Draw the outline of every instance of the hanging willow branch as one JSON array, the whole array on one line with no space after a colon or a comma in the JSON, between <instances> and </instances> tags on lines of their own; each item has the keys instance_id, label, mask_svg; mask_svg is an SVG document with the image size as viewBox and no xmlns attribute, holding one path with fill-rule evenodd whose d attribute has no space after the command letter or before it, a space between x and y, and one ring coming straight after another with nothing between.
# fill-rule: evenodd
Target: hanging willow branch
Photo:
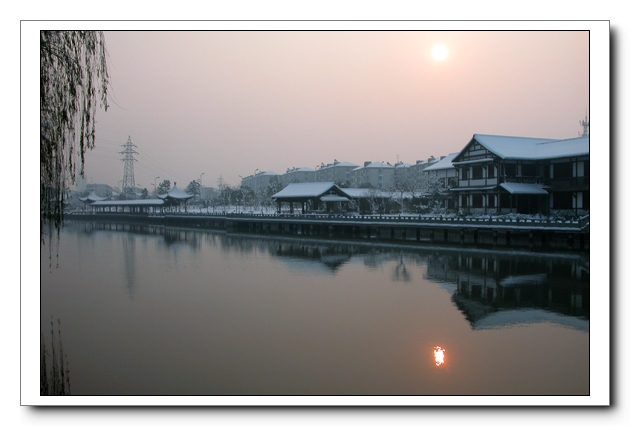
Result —
<instances>
[{"instance_id":1,"label":"hanging willow branch","mask_svg":"<svg viewBox=\"0 0 630 446\"><path fill-rule=\"evenodd\" d=\"M41 184L40 188L41 230L42 242L47 231L51 238L54 227L58 234L63 222L63 212L66 196L70 186L75 183L77 173L82 176L84 172L84 155L86 150L91 150L94 146L96 109L98 102L107 111L107 94L109 79L107 67L105 42L103 33L96 31L41 31L40 38L40 158Z\"/></svg>"}]
</instances>

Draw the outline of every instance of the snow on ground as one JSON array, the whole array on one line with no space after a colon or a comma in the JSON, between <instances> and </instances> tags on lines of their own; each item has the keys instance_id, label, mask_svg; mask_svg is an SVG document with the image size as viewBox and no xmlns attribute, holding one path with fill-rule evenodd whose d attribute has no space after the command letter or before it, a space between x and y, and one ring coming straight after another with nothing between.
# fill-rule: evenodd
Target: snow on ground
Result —
<instances>
[{"instance_id":1,"label":"snow on ground","mask_svg":"<svg viewBox=\"0 0 630 446\"><path fill-rule=\"evenodd\" d=\"M461 218L492 221L492 220L511 221L531 221L554 222L562 222L588 219L588 215L580 217L570 212L560 212L552 213L550 216L539 214L534 215L513 213L507 214L474 214L464 216L451 212L409 213L381 214L373 214L388 218L402 217L407 218L423 217L424 218L441 218L446 219ZM235 214L274 215L278 212L276 206L259 207L239 206L234 206L196 207L188 206L187 213L198 214L213 214L218 213ZM296 209L294 215L301 215L300 211ZM347 215L359 215L354 212Z\"/></svg>"}]
</instances>

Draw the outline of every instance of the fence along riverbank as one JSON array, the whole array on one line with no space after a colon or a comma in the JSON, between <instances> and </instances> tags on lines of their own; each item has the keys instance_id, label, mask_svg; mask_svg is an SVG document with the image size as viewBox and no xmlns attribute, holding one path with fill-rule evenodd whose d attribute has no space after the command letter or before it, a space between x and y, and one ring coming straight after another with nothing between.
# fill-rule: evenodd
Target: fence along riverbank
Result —
<instances>
[{"instance_id":1,"label":"fence along riverbank","mask_svg":"<svg viewBox=\"0 0 630 446\"><path fill-rule=\"evenodd\" d=\"M105 221L133 224L144 224L217 230L238 233L250 233L293 236L384 241L393 243L486 248L511 249L547 252L551 251L588 253L590 249L590 227L588 218L565 221L542 220L530 218L500 218L396 216L377 216L373 215L351 216L234 213L153 215L134 213L88 213L84 214L66 214L68 220Z\"/></svg>"}]
</instances>

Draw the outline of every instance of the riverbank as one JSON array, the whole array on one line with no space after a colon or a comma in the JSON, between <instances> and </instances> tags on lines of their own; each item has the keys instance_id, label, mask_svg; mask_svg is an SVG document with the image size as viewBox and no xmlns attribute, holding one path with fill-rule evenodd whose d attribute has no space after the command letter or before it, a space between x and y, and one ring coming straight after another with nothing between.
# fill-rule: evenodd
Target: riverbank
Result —
<instances>
[{"instance_id":1,"label":"riverbank","mask_svg":"<svg viewBox=\"0 0 630 446\"><path fill-rule=\"evenodd\" d=\"M174 227L189 227L203 229L221 230L228 232L299 237L313 237L330 239L375 241L408 245L428 245L493 249L513 249L537 252L542 251L588 253L590 249L590 235L588 219L562 221L554 220L539 220L531 218L427 217L416 216L316 215L233 213L204 214L198 213L156 215L125 213L103 213L99 214L66 214L68 220L102 221L125 224L147 224Z\"/></svg>"}]
</instances>

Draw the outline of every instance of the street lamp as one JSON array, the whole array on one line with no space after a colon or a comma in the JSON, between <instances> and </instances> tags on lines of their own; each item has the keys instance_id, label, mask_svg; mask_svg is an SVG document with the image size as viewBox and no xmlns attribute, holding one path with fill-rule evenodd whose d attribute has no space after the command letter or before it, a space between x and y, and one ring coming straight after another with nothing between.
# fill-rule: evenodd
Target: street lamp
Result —
<instances>
[{"instance_id":1,"label":"street lamp","mask_svg":"<svg viewBox=\"0 0 630 446\"><path fill-rule=\"evenodd\" d=\"M154 194L157 198L157 179L161 178L159 176L155 178L154 183Z\"/></svg>"}]
</instances>

